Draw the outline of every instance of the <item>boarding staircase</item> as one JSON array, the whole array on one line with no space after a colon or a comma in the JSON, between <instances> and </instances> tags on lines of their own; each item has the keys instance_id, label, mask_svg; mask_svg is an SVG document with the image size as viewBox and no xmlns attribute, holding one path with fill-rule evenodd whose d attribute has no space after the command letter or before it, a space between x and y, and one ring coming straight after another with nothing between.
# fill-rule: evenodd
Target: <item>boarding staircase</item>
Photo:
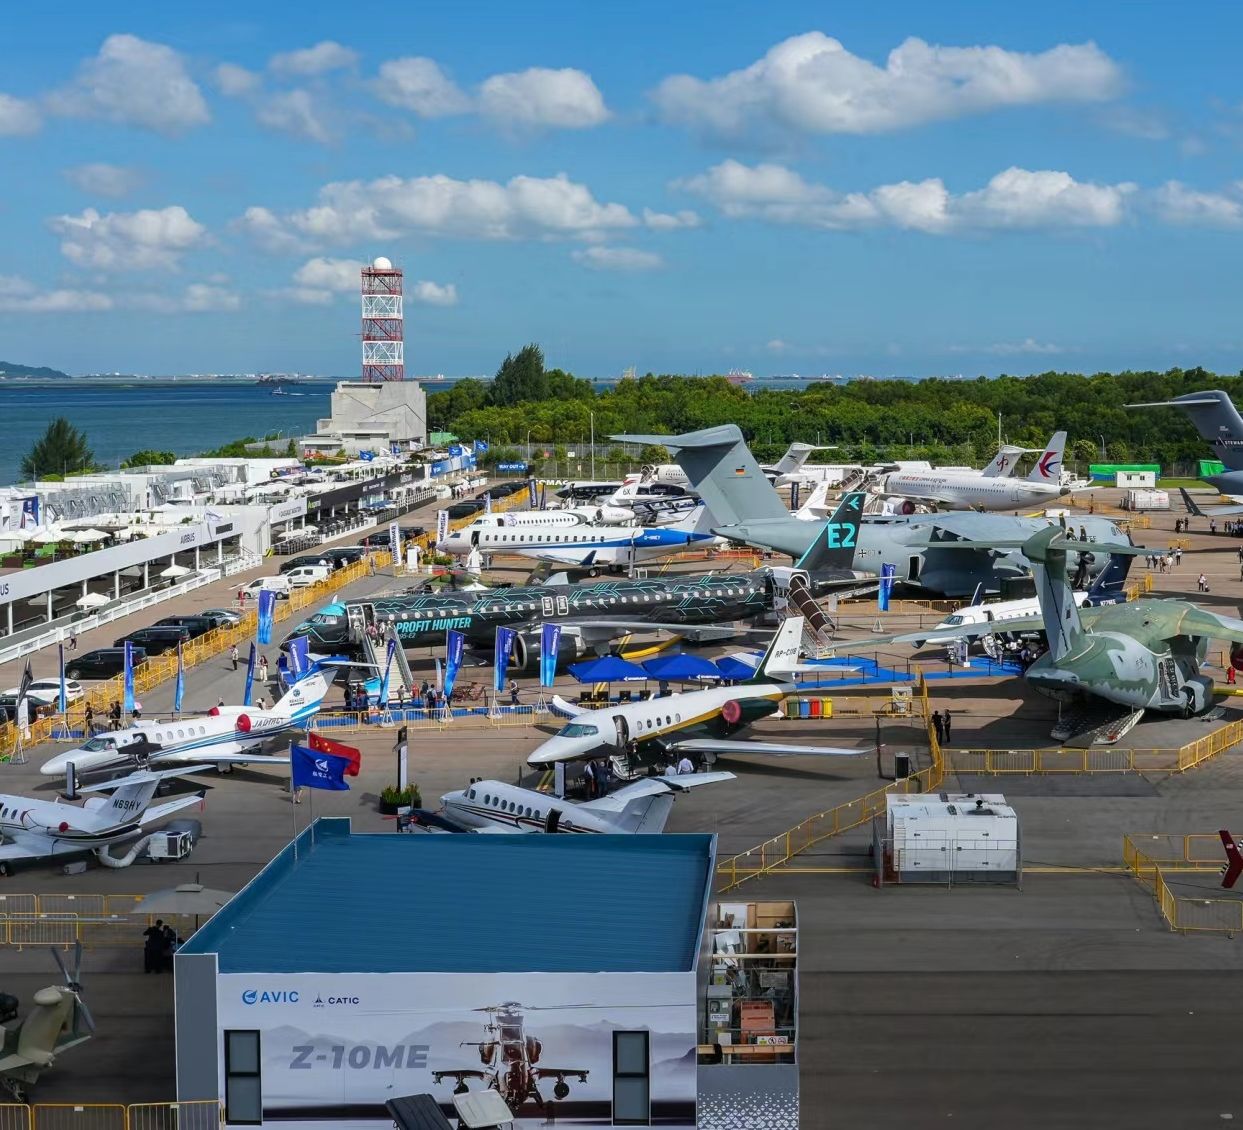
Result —
<instances>
[{"instance_id":1,"label":"boarding staircase","mask_svg":"<svg viewBox=\"0 0 1243 1130\"><path fill-rule=\"evenodd\" d=\"M1144 714L1143 708L1136 709L1111 703L1100 702L1091 704L1065 714L1051 732L1051 737L1060 742L1064 748L1082 749L1115 744L1136 726Z\"/></svg>"},{"instance_id":2,"label":"boarding staircase","mask_svg":"<svg viewBox=\"0 0 1243 1130\"><path fill-rule=\"evenodd\" d=\"M356 642L362 653L363 661L378 678L383 679L387 646L382 636L380 643L373 640L367 630L372 611L369 605L350 605L348 615L351 638ZM394 651L394 670L390 670L388 694L390 702L397 697L398 682L405 693L407 701L413 697L414 679L405 651L398 637L398 645Z\"/></svg>"},{"instance_id":3,"label":"boarding staircase","mask_svg":"<svg viewBox=\"0 0 1243 1130\"><path fill-rule=\"evenodd\" d=\"M804 655L813 658L823 658L832 648L831 636L835 626L816 601L804 576L796 573L791 578L787 593L789 604L798 614L804 617L802 648Z\"/></svg>"}]
</instances>

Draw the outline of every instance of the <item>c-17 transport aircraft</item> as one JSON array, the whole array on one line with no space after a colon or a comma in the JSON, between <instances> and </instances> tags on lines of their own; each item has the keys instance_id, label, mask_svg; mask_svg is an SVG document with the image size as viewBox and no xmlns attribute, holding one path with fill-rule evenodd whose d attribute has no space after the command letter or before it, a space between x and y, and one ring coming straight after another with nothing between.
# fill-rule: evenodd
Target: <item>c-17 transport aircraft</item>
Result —
<instances>
[{"instance_id":1,"label":"c-17 transport aircraft","mask_svg":"<svg viewBox=\"0 0 1243 1130\"><path fill-rule=\"evenodd\" d=\"M985 592L999 592L1004 581L1028 578L1031 565L1021 552L1023 540L1055 523L1055 519L961 512L940 514L865 518L860 528L854 568L877 577L885 563L896 565L896 581L944 596L970 596L981 584ZM716 519L715 532L736 541L798 557L818 533L815 523L801 521L790 514L762 473L736 425L728 424L678 436L616 435L610 438L624 443L662 444L671 450ZM1089 541L1128 542L1128 535L1109 518L1088 516L1075 519ZM1087 571L1093 576L1104 564L1104 554L1094 554Z\"/></svg>"},{"instance_id":2,"label":"c-17 transport aircraft","mask_svg":"<svg viewBox=\"0 0 1243 1130\"><path fill-rule=\"evenodd\" d=\"M212 767L227 773L234 764L289 764L289 754L269 756L259 754L265 742L305 723L316 713L328 691L328 681L315 670L292 685L285 695L268 710L244 706L214 707L208 714L163 721L144 721L121 730L101 732L87 740L82 746L60 753L42 764L39 772L46 776L64 776L70 763L78 775L142 764L157 766L192 762L201 770Z\"/></svg>"},{"instance_id":3,"label":"c-17 transport aircraft","mask_svg":"<svg viewBox=\"0 0 1243 1130\"><path fill-rule=\"evenodd\" d=\"M860 749L736 741L729 737L750 723L775 713L784 698L801 690L789 677L802 671L825 672L822 666L798 663L804 618L792 615L782 623L759 663L755 676L742 684L684 692L596 710L584 709L555 696L553 702L557 712L571 716L571 722L529 754L527 765L544 766L586 758L611 747L613 755L627 760L623 767L629 775L638 768L632 761L649 762L682 753L854 756L868 751Z\"/></svg>"},{"instance_id":4,"label":"c-17 transport aircraft","mask_svg":"<svg viewBox=\"0 0 1243 1130\"><path fill-rule=\"evenodd\" d=\"M17 795L0 795L0 874L11 875L13 861L42 859L60 855L93 851L104 865L123 866L130 860L115 860L106 851L110 845L138 837L145 827L203 800L201 792L148 807L161 780L203 770L203 766L190 766L156 772L141 772L80 790L88 793L115 789L111 797L88 797L81 806L60 801L45 801Z\"/></svg>"},{"instance_id":5,"label":"c-17 transport aircraft","mask_svg":"<svg viewBox=\"0 0 1243 1130\"><path fill-rule=\"evenodd\" d=\"M498 625L517 629L511 668L518 673L533 670L538 661L541 623L550 622L563 625L558 662L570 662L626 633L664 631L697 641L727 638L737 634L733 621L755 623L788 602L814 616L809 600L870 585L851 568L865 495L857 492L843 497L828 522L811 524L792 519L803 531L804 552L793 567L775 566L747 572L623 579L572 585L538 585L478 591L429 593L412 591L329 605L298 626L286 640L305 635L314 654L331 655L357 650L358 635L368 623L393 624L404 648L442 644L448 629L464 632L471 647L491 651Z\"/></svg>"},{"instance_id":6,"label":"c-17 transport aircraft","mask_svg":"<svg viewBox=\"0 0 1243 1130\"><path fill-rule=\"evenodd\" d=\"M1137 713L1148 710L1187 717L1207 711L1213 704L1214 681L1201 670L1209 639L1243 639L1243 620L1216 614L1184 600L1140 598L1136 601L1085 609L1078 608L1066 576L1066 555L1079 545L1066 539L1059 529L1053 528L1034 535L1022 547L1035 566L1040 616L1007 621L1005 631L1045 630L1049 649L1026 670L1025 678L1037 690L1065 702L1092 696ZM890 637L869 644L925 640L932 643L996 632L996 625L984 623ZM1108 554L1143 554L1145 549L1126 545L1103 545L1096 548Z\"/></svg>"},{"instance_id":7,"label":"c-17 transport aircraft","mask_svg":"<svg viewBox=\"0 0 1243 1130\"><path fill-rule=\"evenodd\" d=\"M497 833L559 833L656 834L663 832L676 797L694 787L735 779L731 772L711 772L668 776L646 777L595 800L578 803L552 797L548 794L493 780L475 780L467 788L442 795L442 811L434 813L417 810L412 813L413 822L430 831Z\"/></svg>"}]
</instances>

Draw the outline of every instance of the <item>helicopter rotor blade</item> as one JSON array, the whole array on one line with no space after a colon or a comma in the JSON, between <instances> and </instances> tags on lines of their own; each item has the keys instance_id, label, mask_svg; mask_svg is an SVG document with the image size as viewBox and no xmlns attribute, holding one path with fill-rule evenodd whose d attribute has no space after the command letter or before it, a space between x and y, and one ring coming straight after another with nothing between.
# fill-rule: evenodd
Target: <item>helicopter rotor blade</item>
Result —
<instances>
[{"instance_id":1,"label":"helicopter rotor blade","mask_svg":"<svg viewBox=\"0 0 1243 1130\"><path fill-rule=\"evenodd\" d=\"M83 947L80 939L75 939L74 947L73 970L72 984L75 989L80 990L80 977L83 952Z\"/></svg>"},{"instance_id":2,"label":"helicopter rotor blade","mask_svg":"<svg viewBox=\"0 0 1243 1130\"><path fill-rule=\"evenodd\" d=\"M77 1005L78 1015L85 1025L86 1029L92 1034L96 1031L96 1025L93 1016L85 1002L79 994L77 1001Z\"/></svg>"},{"instance_id":3,"label":"helicopter rotor blade","mask_svg":"<svg viewBox=\"0 0 1243 1130\"><path fill-rule=\"evenodd\" d=\"M63 976L67 985L72 985L73 979L59 948L52 948L51 953Z\"/></svg>"}]
</instances>

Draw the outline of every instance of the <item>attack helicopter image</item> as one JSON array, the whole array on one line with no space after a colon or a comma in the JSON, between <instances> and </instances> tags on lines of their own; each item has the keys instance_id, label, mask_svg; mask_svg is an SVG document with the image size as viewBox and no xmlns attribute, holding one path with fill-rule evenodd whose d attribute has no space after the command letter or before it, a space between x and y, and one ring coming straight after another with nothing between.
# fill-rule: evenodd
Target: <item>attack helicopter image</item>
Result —
<instances>
[{"instance_id":1,"label":"attack helicopter image","mask_svg":"<svg viewBox=\"0 0 1243 1130\"><path fill-rule=\"evenodd\" d=\"M542 1079L555 1078L552 1094L556 1100L564 1100L571 1093L566 1077L575 1077L580 1084L587 1081L588 1069L541 1066L539 1062L542 1052L541 1040L524 1030L524 1012L533 1011L517 1002L507 1002L474 1010L488 1014L485 1039L477 1042L464 1042L460 1046L477 1046L482 1067L434 1071L433 1078L438 1085L447 1077L456 1080L454 1094L464 1094L469 1090L467 1079L482 1079L485 1088L497 1091L511 1110L517 1112L525 1102L532 1099L541 1111L547 1102L537 1086Z\"/></svg>"},{"instance_id":2,"label":"attack helicopter image","mask_svg":"<svg viewBox=\"0 0 1243 1130\"><path fill-rule=\"evenodd\" d=\"M57 948L51 951L64 977L65 984L44 987L35 992L32 1007L23 1018L18 1019L19 1003L15 997L0 992L0 1029L3 1033L3 1044L0 1048L0 1083L16 1102L25 1103L29 1088L35 1085L43 1072L53 1067L61 1053L90 1039L95 1031L94 1021L83 999L80 978L82 947L80 941L75 943L71 970Z\"/></svg>"}]
</instances>

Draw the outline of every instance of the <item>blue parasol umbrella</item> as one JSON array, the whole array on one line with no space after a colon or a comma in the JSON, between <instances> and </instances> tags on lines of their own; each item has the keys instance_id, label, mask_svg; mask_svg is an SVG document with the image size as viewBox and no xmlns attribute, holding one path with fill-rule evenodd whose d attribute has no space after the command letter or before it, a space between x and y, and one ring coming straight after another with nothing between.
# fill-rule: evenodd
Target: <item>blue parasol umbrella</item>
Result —
<instances>
[{"instance_id":1,"label":"blue parasol umbrella","mask_svg":"<svg viewBox=\"0 0 1243 1130\"><path fill-rule=\"evenodd\" d=\"M626 681L646 680L649 676L642 667L614 655L609 655L600 658L575 664L569 667L570 674L581 683L606 683Z\"/></svg>"},{"instance_id":2,"label":"blue parasol umbrella","mask_svg":"<svg viewBox=\"0 0 1243 1130\"><path fill-rule=\"evenodd\" d=\"M656 657L643 663L643 668L652 678L672 682L687 682L722 678L721 671L711 662L701 657L685 653L677 653L670 655Z\"/></svg>"}]
</instances>

